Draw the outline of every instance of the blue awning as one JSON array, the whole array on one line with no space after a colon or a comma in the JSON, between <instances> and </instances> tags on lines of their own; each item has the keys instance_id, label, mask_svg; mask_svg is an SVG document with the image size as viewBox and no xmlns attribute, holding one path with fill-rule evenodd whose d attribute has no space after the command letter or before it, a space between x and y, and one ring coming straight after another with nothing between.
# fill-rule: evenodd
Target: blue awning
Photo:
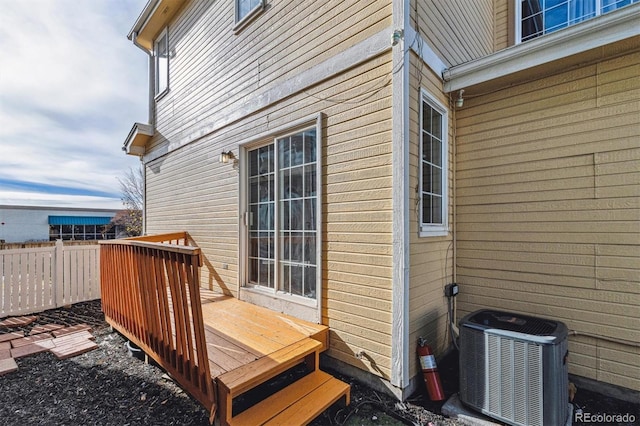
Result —
<instances>
[{"instance_id":1,"label":"blue awning","mask_svg":"<svg viewBox=\"0 0 640 426\"><path fill-rule=\"evenodd\" d=\"M104 217L94 216L49 216L48 219L50 225L106 225L110 223L112 218L108 216Z\"/></svg>"}]
</instances>

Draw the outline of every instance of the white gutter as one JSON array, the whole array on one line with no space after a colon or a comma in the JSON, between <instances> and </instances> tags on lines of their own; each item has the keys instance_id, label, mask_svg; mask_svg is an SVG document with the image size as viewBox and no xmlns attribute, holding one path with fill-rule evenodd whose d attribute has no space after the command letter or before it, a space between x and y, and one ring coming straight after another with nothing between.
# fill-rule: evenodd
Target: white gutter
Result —
<instances>
[{"instance_id":1,"label":"white gutter","mask_svg":"<svg viewBox=\"0 0 640 426\"><path fill-rule=\"evenodd\" d=\"M562 30L533 40L518 44L490 55L451 68L443 72L445 92L452 92L481 83L584 52L626 39L640 35L640 2L609 13Z\"/></svg>"},{"instance_id":2,"label":"white gutter","mask_svg":"<svg viewBox=\"0 0 640 426\"><path fill-rule=\"evenodd\" d=\"M149 19L153 14L157 8L161 0L149 0L137 19L129 33L127 37L128 39L133 41L136 46L135 38L140 31L147 23ZM145 50L147 49L140 47Z\"/></svg>"}]
</instances>

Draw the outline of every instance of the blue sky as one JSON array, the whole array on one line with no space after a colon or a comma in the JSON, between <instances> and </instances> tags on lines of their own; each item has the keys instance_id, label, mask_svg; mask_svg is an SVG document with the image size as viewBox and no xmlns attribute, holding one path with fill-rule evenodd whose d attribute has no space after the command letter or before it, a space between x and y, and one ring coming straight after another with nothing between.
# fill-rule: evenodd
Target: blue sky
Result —
<instances>
[{"instance_id":1,"label":"blue sky","mask_svg":"<svg viewBox=\"0 0 640 426\"><path fill-rule=\"evenodd\" d=\"M121 147L134 121L147 122L147 56L125 38L147 0L0 0L0 85L0 204L100 208L121 208L117 177L122 177L129 168L139 166L139 159L123 154Z\"/></svg>"}]
</instances>

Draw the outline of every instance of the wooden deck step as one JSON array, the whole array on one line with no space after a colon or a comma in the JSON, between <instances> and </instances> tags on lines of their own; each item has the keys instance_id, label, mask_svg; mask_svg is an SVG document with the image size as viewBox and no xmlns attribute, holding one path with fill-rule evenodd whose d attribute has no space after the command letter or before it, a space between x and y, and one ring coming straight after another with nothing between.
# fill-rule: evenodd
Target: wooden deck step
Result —
<instances>
[{"instance_id":1,"label":"wooden deck step","mask_svg":"<svg viewBox=\"0 0 640 426\"><path fill-rule=\"evenodd\" d=\"M237 396L259 385L294 366L298 364L310 356L317 358L318 353L322 346L320 342L311 338L305 338L293 344L276 351L269 355L260 358L243 366L230 371L221 375L217 379L218 383L225 388L232 397ZM317 360L312 360L316 363L311 369L316 369Z\"/></svg>"},{"instance_id":2,"label":"wooden deck step","mask_svg":"<svg viewBox=\"0 0 640 426\"><path fill-rule=\"evenodd\" d=\"M304 425L310 422L334 403L343 397L347 406L350 402L350 389L349 385L320 370L316 370L231 419L230 424L234 426L277 425Z\"/></svg>"},{"instance_id":3,"label":"wooden deck step","mask_svg":"<svg viewBox=\"0 0 640 426\"><path fill-rule=\"evenodd\" d=\"M247 364L216 377L218 388L218 408L222 425L231 424L233 413L233 400L238 396L264 383L300 363L305 362L309 371L318 371L319 353L322 348L322 343L307 337Z\"/></svg>"}]
</instances>

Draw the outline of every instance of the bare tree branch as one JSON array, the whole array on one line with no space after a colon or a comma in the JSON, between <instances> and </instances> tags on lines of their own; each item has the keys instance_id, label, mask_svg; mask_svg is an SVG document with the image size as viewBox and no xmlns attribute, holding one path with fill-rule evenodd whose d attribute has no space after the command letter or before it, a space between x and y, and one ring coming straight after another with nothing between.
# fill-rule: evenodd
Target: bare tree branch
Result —
<instances>
[{"instance_id":1,"label":"bare tree branch","mask_svg":"<svg viewBox=\"0 0 640 426\"><path fill-rule=\"evenodd\" d=\"M121 193L121 199L125 208L122 214L118 214L112 221L112 225L118 225L124 227L127 236L137 236L142 234L142 214L144 195L144 180L142 166L137 169L130 168L123 178L117 178L120 185Z\"/></svg>"}]
</instances>

